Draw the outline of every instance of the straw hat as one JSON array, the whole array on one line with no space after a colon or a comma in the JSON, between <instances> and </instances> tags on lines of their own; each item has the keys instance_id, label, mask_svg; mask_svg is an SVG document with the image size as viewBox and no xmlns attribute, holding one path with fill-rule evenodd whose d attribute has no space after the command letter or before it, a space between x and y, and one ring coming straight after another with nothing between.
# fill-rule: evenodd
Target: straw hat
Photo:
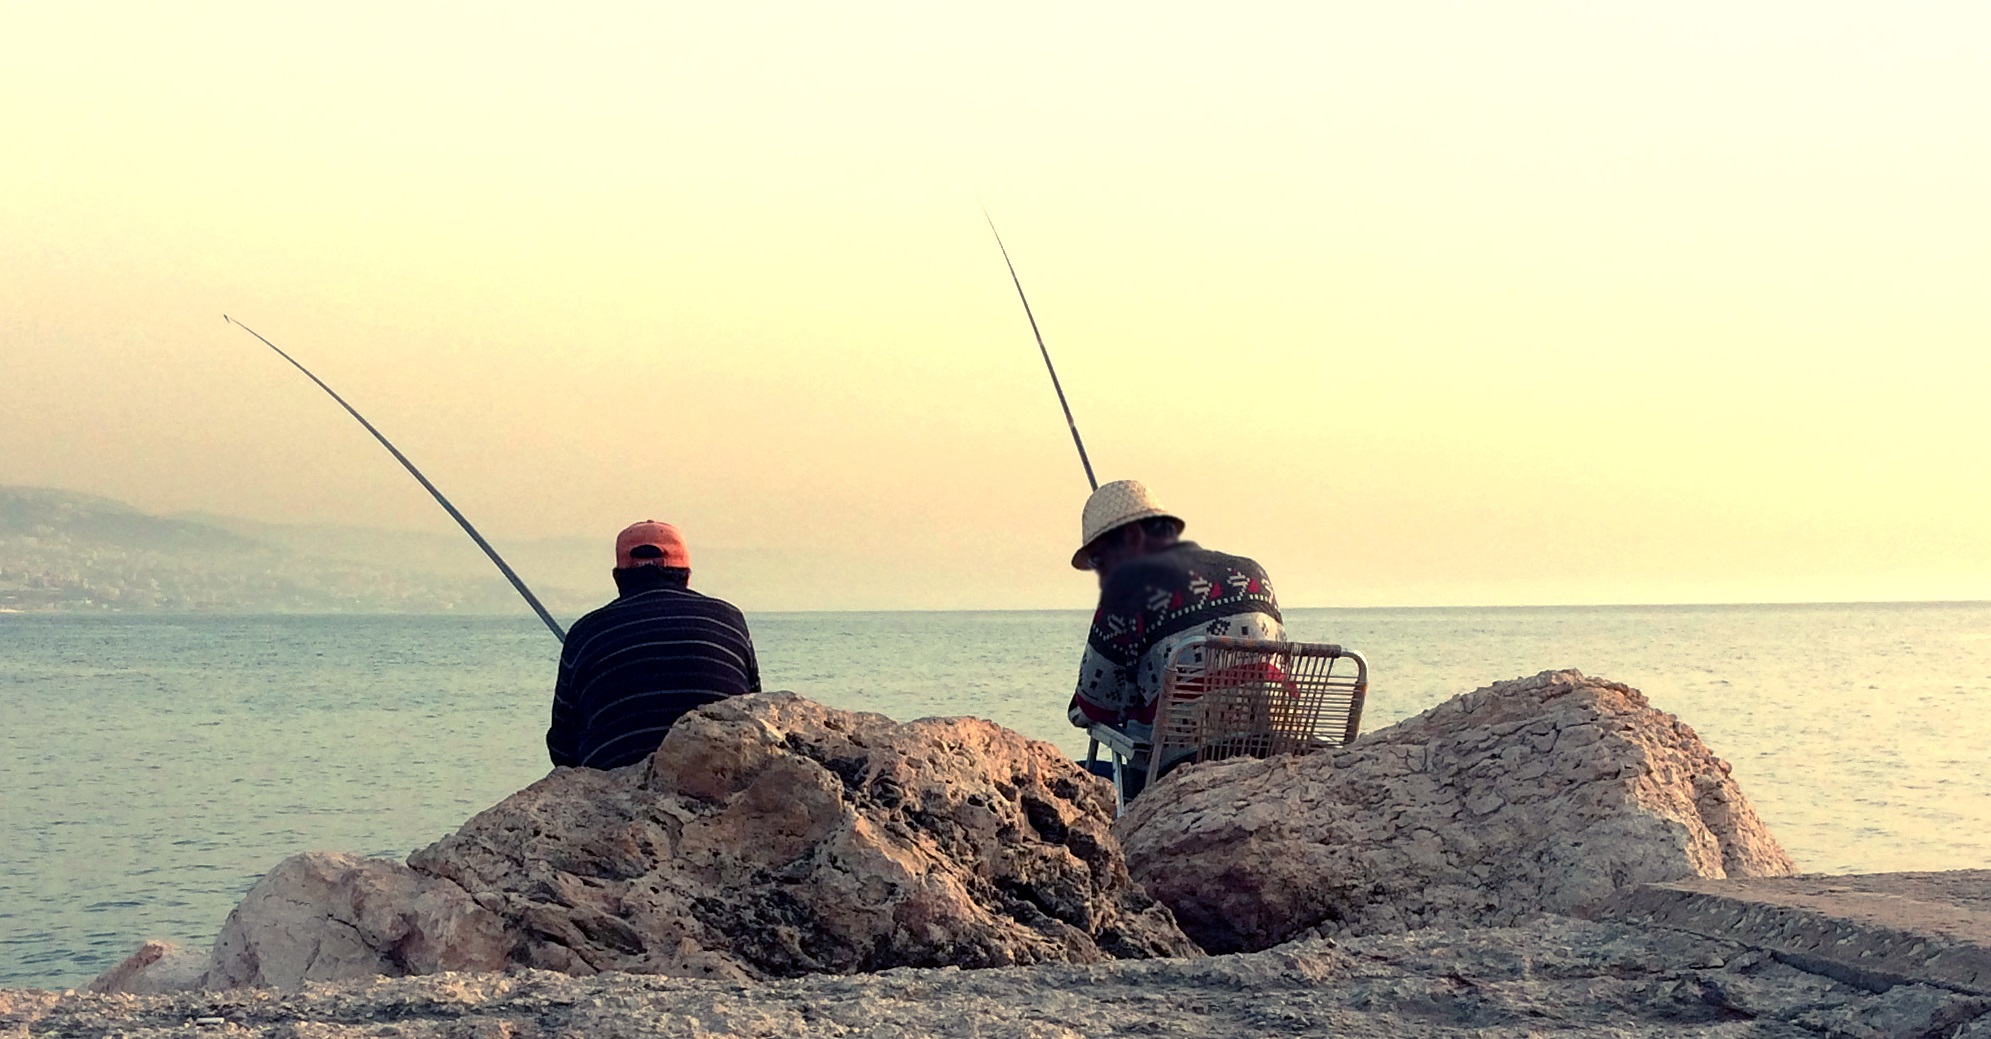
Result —
<instances>
[{"instance_id":1,"label":"straw hat","mask_svg":"<svg viewBox=\"0 0 1991 1039\"><path fill-rule=\"evenodd\" d=\"M1137 480L1120 480L1099 486L1086 501L1082 514L1082 544L1072 559L1072 567L1081 570L1092 570L1087 551L1100 537L1126 524L1153 517L1166 517L1185 527L1184 521L1162 507L1149 490Z\"/></svg>"}]
</instances>

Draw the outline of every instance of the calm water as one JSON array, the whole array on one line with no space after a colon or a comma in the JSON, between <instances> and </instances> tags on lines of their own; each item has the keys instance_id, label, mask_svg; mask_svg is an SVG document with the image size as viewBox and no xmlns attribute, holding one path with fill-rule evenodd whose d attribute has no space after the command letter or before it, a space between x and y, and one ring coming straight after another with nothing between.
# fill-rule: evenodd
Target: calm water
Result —
<instances>
[{"instance_id":1,"label":"calm water","mask_svg":"<svg viewBox=\"0 0 1991 1039\"><path fill-rule=\"evenodd\" d=\"M541 736L557 646L531 618L0 616L0 986L64 986L87 980L148 936L205 944L248 884L283 856L312 847L401 857L547 771ZM1991 603L1780 607L1296 610L1288 618L1293 637L1359 647L1372 663L1370 730L1491 681L1563 666L1632 683L1695 727L1721 756L1802 868L1821 871L1991 867ZM1079 753L1084 743L1061 717L1087 618L1080 612L754 615L766 685L901 718L938 714L978 714Z\"/></svg>"}]
</instances>

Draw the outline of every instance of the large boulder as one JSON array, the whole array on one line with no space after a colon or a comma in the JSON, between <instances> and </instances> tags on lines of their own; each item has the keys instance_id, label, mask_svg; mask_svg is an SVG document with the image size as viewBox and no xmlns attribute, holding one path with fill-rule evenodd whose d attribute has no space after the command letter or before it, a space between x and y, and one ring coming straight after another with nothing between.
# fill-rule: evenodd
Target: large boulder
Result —
<instances>
[{"instance_id":1,"label":"large boulder","mask_svg":"<svg viewBox=\"0 0 1991 1039\"><path fill-rule=\"evenodd\" d=\"M649 761L614 771L562 769L473 818L459 832L409 857L413 869L456 885L503 920L520 964L580 974L611 970L741 979L919 966L976 967L1192 954L1196 951L1165 910L1132 882L1111 832L1111 791L1055 749L983 720L956 718L897 723L881 715L835 710L788 693L735 697L681 718Z\"/></svg>"},{"instance_id":2,"label":"large boulder","mask_svg":"<svg viewBox=\"0 0 1991 1039\"><path fill-rule=\"evenodd\" d=\"M1677 717L1653 709L1636 689L1570 671L1547 672L1470 692L1332 752L1182 767L1142 795L1115 827L1134 877L1174 911L1185 930L1211 952L1263 949L1304 933L1365 934L1431 926L1506 926L1537 912L1581 913L1625 885L1699 877L1784 876L1796 871L1719 760Z\"/></svg>"},{"instance_id":3,"label":"large boulder","mask_svg":"<svg viewBox=\"0 0 1991 1039\"><path fill-rule=\"evenodd\" d=\"M248 986L294 988L308 982L527 966L584 974L611 970L736 980L910 966L991 966L1193 955L1200 951L1129 875L1111 831L1111 789L1052 748L986 721L961 718L898 723L884 716L834 710L785 692L730 699L681 718L651 759L619 770L558 769L402 863L323 852L293 855L256 883L226 922L201 972L165 943L149 943L95 983L99 991L135 993Z\"/></svg>"},{"instance_id":4,"label":"large boulder","mask_svg":"<svg viewBox=\"0 0 1991 1039\"><path fill-rule=\"evenodd\" d=\"M506 966L513 943L496 915L478 905L457 885L418 872L392 860L359 858L331 852L308 852L286 859L252 886L224 924L210 955L203 983L208 989L246 986L295 988L308 981L330 981L382 975L401 976L468 970L495 970ZM115 990L140 991L127 982Z\"/></svg>"}]
</instances>

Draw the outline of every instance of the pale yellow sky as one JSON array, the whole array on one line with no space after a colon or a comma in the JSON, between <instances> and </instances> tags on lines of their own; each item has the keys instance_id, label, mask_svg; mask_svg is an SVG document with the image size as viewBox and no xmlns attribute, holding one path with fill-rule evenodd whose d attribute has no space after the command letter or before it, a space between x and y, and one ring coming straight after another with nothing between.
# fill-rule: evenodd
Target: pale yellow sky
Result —
<instances>
[{"instance_id":1,"label":"pale yellow sky","mask_svg":"<svg viewBox=\"0 0 1991 1039\"><path fill-rule=\"evenodd\" d=\"M312 365L387 432L495 539L599 534L649 514L681 523L697 546L801 559L785 574L698 576L750 608L1085 606L1091 581L1065 568L1086 486L977 200L996 215L1030 293L1102 479L1143 478L1189 520L1191 537L1266 562L1289 605L1991 598L1984 397L1991 378L1991 8L1979 3L1411 4L1349 5L633 5L554 15L539 5L5 5L0 25L0 481L103 493L149 508L445 530L449 521L332 402L220 317L232 313Z\"/></svg>"}]
</instances>

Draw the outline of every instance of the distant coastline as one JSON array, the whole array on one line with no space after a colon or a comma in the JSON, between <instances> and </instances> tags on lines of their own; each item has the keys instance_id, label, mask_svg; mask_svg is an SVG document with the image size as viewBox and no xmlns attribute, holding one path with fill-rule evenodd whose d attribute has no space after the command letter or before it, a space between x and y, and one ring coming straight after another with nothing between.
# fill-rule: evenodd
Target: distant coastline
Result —
<instances>
[{"instance_id":1,"label":"distant coastline","mask_svg":"<svg viewBox=\"0 0 1991 1039\"><path fill-rule=\"evenodd\" d=\"M207 516L157 516L112 499L42 488L0 487L0 610L18 613L312 613L505 614L517 608L517 598L499 575L464 542L436 535L335 527L289 527ZM541 594L559 607L582 609L595 603L580 594L542 583Z\"/></svg>"},{"instance_id":2,"label":"distant coastline","mask_svg":"<svg viewBox=\"0 0 1991 1039\"><path fill-rule=\"evenodd\" d=\"M109 498L46 488L0 486L0 612L23 614L417 615L522 616L526 608L489 562L458 532L269 523L204 513L154 515ZM1089 601L1060 606L870 606L815 609L810 602L852 600L818 585L800 560L778 553L717 547L700 552L708 562L699 587L733 600L751 613L1020 613L1090 609ZM603 545L582 537L506 541L502 551L553 612L573 618L601 604L610 594ZM1569 603L1305 604L1287 600L1288 610L1572 612L1723 609L1968 606L1991 600L1957 599ZM756 600L779 603L779 609L760 609Z\"/></svg>"}]
</instances>

